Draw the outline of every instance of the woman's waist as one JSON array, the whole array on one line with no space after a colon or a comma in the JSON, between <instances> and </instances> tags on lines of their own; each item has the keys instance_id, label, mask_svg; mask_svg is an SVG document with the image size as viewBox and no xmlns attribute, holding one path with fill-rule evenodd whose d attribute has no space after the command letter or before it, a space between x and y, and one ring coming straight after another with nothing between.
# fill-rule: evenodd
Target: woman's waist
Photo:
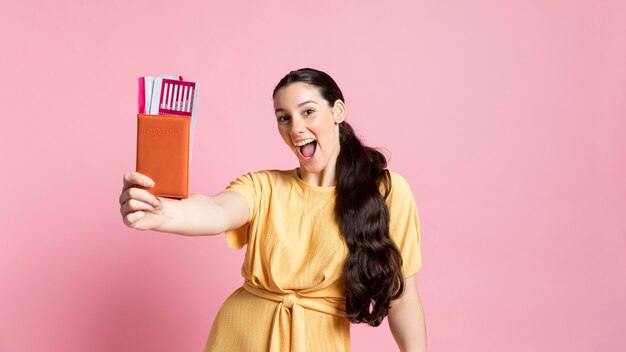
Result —
<instances>
[{"instance_id":1,"label":"woman's waist","mask_svg":"<svg viewBox=\"0 0 626 352\"><path fill-rule=\"evenodd\" d=\"M345 296L338 294L331 289L326 289L314 290L310 289L296 290L286 290L278 288L269 289L260 285L256 285L246 279L242 287L246 291L260 298L276 302L283 305L286 308L291 308L295 305L305 308L328 314L345 317Z\"/></svg>"}]
</instances>

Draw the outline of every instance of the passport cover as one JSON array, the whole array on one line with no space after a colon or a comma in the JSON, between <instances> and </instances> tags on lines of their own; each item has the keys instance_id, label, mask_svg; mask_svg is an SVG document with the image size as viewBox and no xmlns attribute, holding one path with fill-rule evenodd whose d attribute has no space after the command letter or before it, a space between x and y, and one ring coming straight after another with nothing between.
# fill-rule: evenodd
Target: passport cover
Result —
<instances>
[{"instance_id":1,"label":"passport cover","mask_svg":"<svg viewBox=\"0 0 626 352\"><path fill-rule=\"evenodd\" d=\"M152 188L141 187L156 196L181 199L188 197L189 152L190 128L190 116L164 115L155 115L137 114L137 146L136 171L151 178L155 182Z\"/></svg>"}]
</instances>

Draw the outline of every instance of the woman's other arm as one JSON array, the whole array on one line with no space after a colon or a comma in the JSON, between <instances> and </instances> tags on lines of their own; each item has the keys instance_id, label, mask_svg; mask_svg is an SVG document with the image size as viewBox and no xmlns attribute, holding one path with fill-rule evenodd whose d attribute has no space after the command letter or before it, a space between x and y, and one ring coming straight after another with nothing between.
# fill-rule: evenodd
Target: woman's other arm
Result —
<instances>
[{"instance_id":1,"label":"woman's other arm","mask_svg":"<svg viewBox=\"0 0 626 352\"><path fill-rule=\"evenodd\" d=\"M426 351L426 334L425 319L423 310L416 285L415 276L405 279L405 291L402 297L397 300L391 302L391 306L388 313L388 321L391 332L399 348L403 352L422 352Z\"/></svg>"},{"instance_id":2,"label":"woman's other arm","mask_svg":"<svg viewBox=\"0 0 626 352\"><path fill-rule=\"evenodd\" d=\"M232 191L225 191L214 196L207 196L199 194L193 194L188 198L178 201L165 198L157 198L144 189L135 186L149 187L152 181L147 177L135 172L129 172L124 175L124 185L119 201L123 221L127 226L140 230L152 230L183 235L215 235L231 229L235 229L246 223L249 218L249 206L244 196Z\"/></svg>"}]
</instances>

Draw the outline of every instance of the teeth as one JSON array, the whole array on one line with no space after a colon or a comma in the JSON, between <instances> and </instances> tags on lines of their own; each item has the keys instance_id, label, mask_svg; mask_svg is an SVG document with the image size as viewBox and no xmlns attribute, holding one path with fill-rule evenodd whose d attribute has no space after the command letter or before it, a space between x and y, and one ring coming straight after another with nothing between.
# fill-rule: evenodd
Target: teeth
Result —
<instances>
[{"instance_id":1,"label":"teeth","mask_svg":"<svg viewBox=\"0 0 626 352\"><path fill-rule=\"evenodd\" d=\"M316 139L312 138L308 138L298 142L294 142L294 146L299 147L305 145L314 141Z\"/></svg>"}]
</instances>

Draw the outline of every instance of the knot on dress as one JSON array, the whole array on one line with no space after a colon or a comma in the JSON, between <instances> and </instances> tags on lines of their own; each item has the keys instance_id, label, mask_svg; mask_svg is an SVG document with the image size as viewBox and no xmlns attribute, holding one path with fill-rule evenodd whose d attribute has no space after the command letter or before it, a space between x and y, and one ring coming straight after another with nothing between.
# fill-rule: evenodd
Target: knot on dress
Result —
<instances>
[{"instance_id":1,"label":"knot on dress","mask_svg":"<svg viewBox=\"0 0 626 352\"><path fill-rule=\"evenodd\" d=\"M270 340L270 345L268 349L271 352L287 351L298 352L306 352L306 336L304 313L304 309L308 309L323 313L342 317L346 317L343 304L333 303L318 297L309 297L298 295L294 292L273 292L252 285L247 282L242 286L248 292L258 297L277 302L278 303L274 315ZM288 313L291 308L291 314Z\"/></svg>"},{"instance_id":2,"label":"knot on dress","mask_svg":"<svg viewBox=\"0 0 626 352\"><path fill-rule=\"evenodd\" d=\"M288 308L292 308L295 303L297 303L298 299L295 295L291 294L289 294L285 296L284 297L282 300L284 307Z\"/></svg>"}]
</instances>

